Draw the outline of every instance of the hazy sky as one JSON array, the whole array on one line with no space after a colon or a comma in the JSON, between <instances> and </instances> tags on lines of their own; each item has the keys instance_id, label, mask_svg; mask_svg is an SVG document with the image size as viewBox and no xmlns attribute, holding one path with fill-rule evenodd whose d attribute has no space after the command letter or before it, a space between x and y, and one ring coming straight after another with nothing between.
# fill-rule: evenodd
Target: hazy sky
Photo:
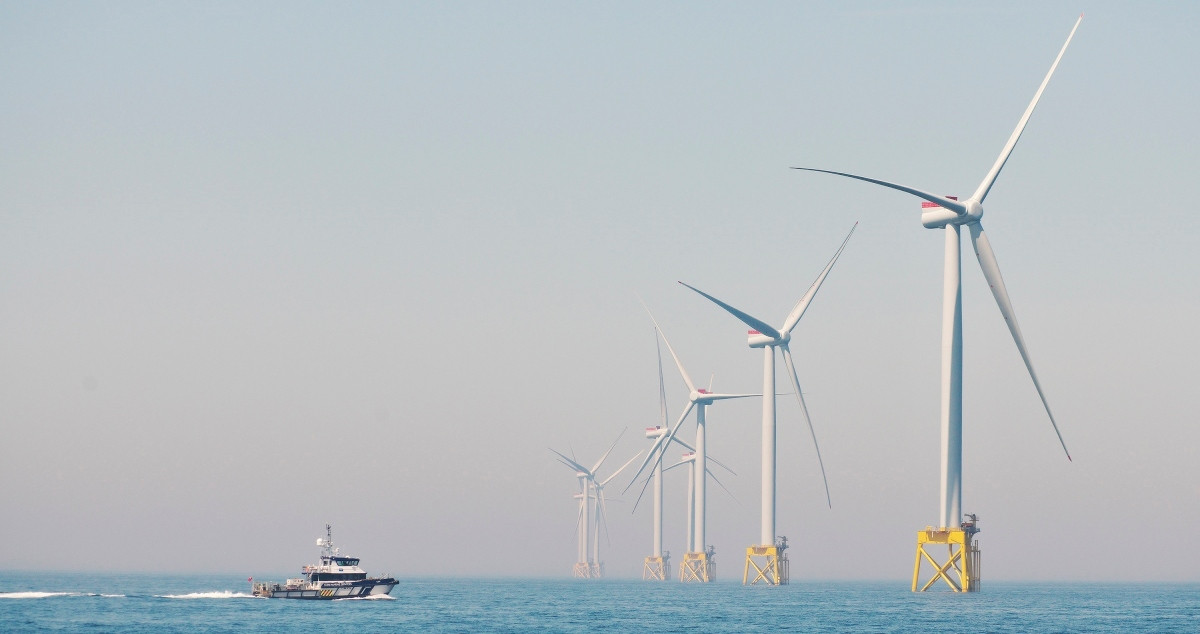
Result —
<instances>
[{"instance_id":1,"label":"hazy sky","mask_svg":"<svg viewBox=\"0 0 1200 634\"><path fill-rule=\"evenodd\" d=\"M969 248L964 248L964 510L980 514L985 579L1200 579L1200 551L1182 541L1200 525L1199 226L1191 189L1200 168L1200 6L1192 3L356 3L0 3L0 569L215 571L267 577L312 561L323 525L373 573L568 576L575 553L576 479L546 447L592 461L626 428L604 474L649 444L640 431L659 417L654 333L637 297L653 309L692 374L724 391L758 391L762 354L745 346L745 327L675 282L683 279L771 322L781 322L856 220L861 226L798 329L792 345L827 467L834 508L829 509L795 401L779 399L779 533L790 537L793 578L908 578L917 530L938 520L938 398L942 233L921 228L917 199L863 183L787 169L797 164L858 172L943 193L968 195L986 173L1081 11L1087 16L987 203L986 225L1038 371L1075 462L1065 458ZM759 402L720 403L709 410L710 452L739 472L710 490L709 541L716 546L721 578L734 578L759 531ZM649 508L612 500L604 558L611 576L638 576L651 544ZM669 474L665 546L681 559L684 535L682 474ZM677 413L687 395L668 366L669 408Z\"/></svg>"}]
</instances>

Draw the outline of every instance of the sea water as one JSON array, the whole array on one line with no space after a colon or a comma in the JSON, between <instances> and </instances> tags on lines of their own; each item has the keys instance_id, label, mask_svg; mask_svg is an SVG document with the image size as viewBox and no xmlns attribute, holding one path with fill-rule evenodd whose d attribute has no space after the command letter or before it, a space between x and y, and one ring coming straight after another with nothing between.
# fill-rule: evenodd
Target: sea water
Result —
<instances>
[{"instance_id":1,"label":"sea water","mask_svg":"<svg viewBox=\"0 0 1200 634\"><path fill-rule=\"evenodd\" d=\"M987 583L982 592L960 595L945 592L911 593L905 582L797 581L782 587L746 586L730 581L702 585L631 580L403 578L388 598L311 601L254 598L246 580L228 576L0 572L0 631L171 632L389 631L408 632L655 632L694 631L741 632L821 631L842 632L1200 632L1200 584Z\"/></svg>"}]
</instances>

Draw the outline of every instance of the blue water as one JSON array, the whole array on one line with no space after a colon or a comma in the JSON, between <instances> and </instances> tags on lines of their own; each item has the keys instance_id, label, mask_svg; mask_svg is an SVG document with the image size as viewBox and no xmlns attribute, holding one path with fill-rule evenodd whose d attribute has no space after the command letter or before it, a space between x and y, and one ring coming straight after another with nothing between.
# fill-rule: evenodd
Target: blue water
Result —
<instances>
[{"instance_id":1,"label":"blue water","mask_svg":"<svg viewBox=\"0 0 1200 634\"><path fill-rule=\"evenodd\" d=\"M426 632L563 632L706 631L729 632L830 631L843 632L1200 632L1200 584L1102 584L988 583L983 592L974 594L910 593L903 582L798 582L782 587L746 587L729 581L705 585L617 580L589 581L570 580L403 579L388 599L325 601L266 600L249 597L246 580L227 576L133 575L0 572L0 631L162 632L167 631L249 632L417 631Z\"/></svg>"}]
</instances>

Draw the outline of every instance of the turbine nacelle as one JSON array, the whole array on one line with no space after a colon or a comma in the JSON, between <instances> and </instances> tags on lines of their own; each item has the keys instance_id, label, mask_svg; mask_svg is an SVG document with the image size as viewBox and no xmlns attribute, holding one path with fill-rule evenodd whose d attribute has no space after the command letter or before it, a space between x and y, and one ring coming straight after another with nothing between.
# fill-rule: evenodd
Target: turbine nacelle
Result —
<instances>
[{"instance_id":1,"label":"turbine nacelle","mask_svg":"<svg viewBox=\"0 0 1200 634\"><path fill-rule=\"evenodd\" d=\"M783 332L780 337L774 337L763 333L758 330L748 330L748 344L750 348L761 348L783 344L787 344L791 338L790 332Z\"/></svg>"},{"instance_id":2,"label":"turbine nacelle","mask_svg":"<svg viewBox=\"0 0 1200 634\"><path fill-rule=\"evenodd\" d=\"M645 438L651 438L656 439L661 437L669 431L665 427L661 426L657 426L653 427L649 427L645 428Z\"/></svg>"},{"instance_id":3,"label":"turbine nacelle","mask_svg":"<svg viewBox=\"0 0 1200 634\"><path fill-rule=\"evenodd\" d=\"M948 207L936 202L926 201L922 202L922 213L921 218L923 226L927 228L943 228L949 225L962 225L980 221L983 214L983 207L979 201L973 198L957 204L958 209ZM957 196L946 196L945 201L958 201Z\"/></svg>"},{"instance_id":4,"label":"turbine nacelle","mask_svg":"<svg viewBox=\"0 0 1200 634\"><path fill-rule=\"evenodd\" d=\"M689 401L698 405L712 405L716 399L715 394L704 388L696 388L689 393Z\"/></svg>"}]
</instances>

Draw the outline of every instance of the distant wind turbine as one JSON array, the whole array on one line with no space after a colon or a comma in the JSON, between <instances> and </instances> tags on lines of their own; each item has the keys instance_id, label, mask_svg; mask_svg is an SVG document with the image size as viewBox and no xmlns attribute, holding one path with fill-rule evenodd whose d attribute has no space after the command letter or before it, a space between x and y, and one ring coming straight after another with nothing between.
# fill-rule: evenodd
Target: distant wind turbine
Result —
<instances>
[{"instance_id":1,"label":"distant wind turbine","mask_svg":"<svg viewBox=\"0 0 1200 634\"><path fill-rule=\"evenodd\" d=\"M597 472L620 440L623 431L591 469L553 449L549 449L558 456L561 463L575 471L580 483L581 493L577 496L580 500L578 558L574 568L574 576L584 578L594 578L603 576L603 565L599 558L599 531L604 512L604 486L640 456L640 452L632 458L613 474L601 481L597 481ZM595 507L595 531L593 537L593 521L590 517Z\"/></svg>"},{"instance_id":2,"label":"distant wind turbine","mask_svg":"<svg viewBox=\"0 0 1200 634\"><path fill-rule=\"evenodd\" d=\"M709 472L707 462L706 415L707 407L717 401L761 396L761 394L717 394L696 386L656 320L647 308L647 312L654 323L657 331L666 345L689 392L689 402L679 420L660 446L664 451L674 437L681 424L694 407L697 414L696 419L697 423L692 475L693 479L694 514L692 518L694 527L688 547L690 553L706 553L706 480ZM662 457L661 452L657 459L660 465Z\"/></svg>"},{"instance_id":3,"label":"distant wind turbine","mask_svg":"<svg viewBox=\"0 0 1200 634\"><path fill-rule=\"evenodd\" d=\"M643 575L644 580L666 580L669 563L669 555L662 548L663 487L663 473L671 467L664 469L662 462L662 454L672 442L678 444L694 455L696 448L674 435L664 439L670 432L667 426L667 408L662 365L661 348L659 344L659 331L655 326L658 369L660 409L660 421L657 426L645 428L646 438L653 440L651 451L657 457L651 476L645 480L642 491L634 505L634 511L640 502L647 486L652 486L653 522L653 532L652 555L645 559ZM693 527L694 523L694 475L689 474L688 513L687 517L688 531L687 548L691 548L694 541ZM712 462L733 474L731 469L714 458L709 457ZM712 476L715 482L724 487L709 468L708 475ZM637 481L635 477L626 490Z\"/></svg>"},{"instance_id":4,"label":"distant wind turbine","mask_svg":"<svg viewBox=\"0 0 1200 634\"><path fill-rule=\"evenodd\" d=\"M789 345L794 330L842 252L857 226L856 222L840 247L809 289L789 314L779 329L704 292L681 281L680 283L721 307L751 328L748 334L748 345L752 348L764 348L764 360L762 436L762 504L760 541L758 552L766 553L768 567L777 566L765 577L776 583L786 583L786 577L778 567L779 549L772 551L776 546L776 425L775 350L779 348L794 388L794 392L810 432L825 487L827 504L831 506L828 484L815 434L802 393ZM747 571L751 563L753 546L747 555Z\"/></svg>"}]
</instances>

